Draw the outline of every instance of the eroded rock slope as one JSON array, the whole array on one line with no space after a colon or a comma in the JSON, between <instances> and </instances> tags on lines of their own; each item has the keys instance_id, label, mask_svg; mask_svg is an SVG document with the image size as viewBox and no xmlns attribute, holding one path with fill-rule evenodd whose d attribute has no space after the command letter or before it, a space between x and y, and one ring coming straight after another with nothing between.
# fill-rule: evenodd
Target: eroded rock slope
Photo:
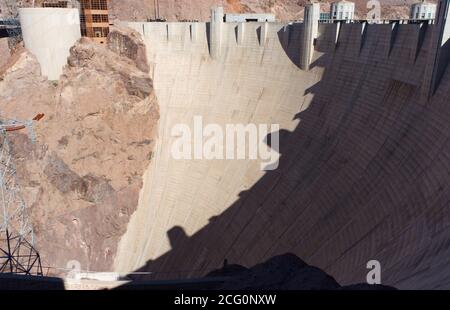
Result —
<instances>
[{"instance_id":1,"label":"eroded rock slope","mask_svg":"<svg viewBox=\"0 0 450 310\"><path fill-rule=\"evenodd\" d=\"M43 257L44 264L52 267L63 268L72 260L78 261L83 270L110 270L118 239L124 232L130 216L136 207L142 183L142 176L151 159L155 133L155 126L159 117L158 107L145 59L134 57L140 52L139 37L130 33L119 31L113 35L117 38L106 47L82 38L71 50L67 65L59 83L53 83L40 76L40 68L34 56L25 50L19 51L8 68L0 73L0 112L3 117L29 119L40 112L46 115L35 127L37 142L32 144L26 132L11 134L21 185L33 218L37 246ZM52 269L50 273L57 273L58 269Z\"/></svg>"}]
</instances>

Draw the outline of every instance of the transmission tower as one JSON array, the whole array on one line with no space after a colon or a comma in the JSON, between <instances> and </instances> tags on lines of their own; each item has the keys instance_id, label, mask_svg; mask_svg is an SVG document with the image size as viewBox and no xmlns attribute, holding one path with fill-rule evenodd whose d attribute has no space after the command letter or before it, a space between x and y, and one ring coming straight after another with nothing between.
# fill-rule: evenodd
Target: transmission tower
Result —
<instances>
[{"instance_id":1,"label":"transmission tower","mask_svg":"<svg viewBox=\"0 0 450 310\"><path fill-rule=\"evenodd\" d=\"M8 135L16 131L27 129L32 142L35 143L35 135L33 129L33 121L24 121L0 118L0 227L0 273L6 273L32 275L42 275L42 268L39 254L34 247L34 236L32 223L16 176L16 168L13 161L14 153L8 138ZM44 114L39 114L33 120L40 120Z\"/></svg>"}]
</instances>

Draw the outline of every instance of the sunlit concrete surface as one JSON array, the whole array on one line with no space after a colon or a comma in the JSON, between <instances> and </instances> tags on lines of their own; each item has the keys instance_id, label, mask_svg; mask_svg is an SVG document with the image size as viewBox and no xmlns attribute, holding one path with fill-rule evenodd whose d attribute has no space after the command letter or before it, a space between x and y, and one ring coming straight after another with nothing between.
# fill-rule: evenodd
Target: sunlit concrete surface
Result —
<instances>
[{"instance_id":1,"label":"sunlit concrete surface","mask_svg":"<svg viewBox=\"0 0 450 310\"><path fill-rule=\"evenodd\" d=\"M20 19L24 43L26 48L36 56L41 66L41 72L43 76L47 76L49 80L58 80L66 63L70 48L81 37L79 12L78 9L57 8L21 8L19 12Z\"/></svg>"}]
</instances>

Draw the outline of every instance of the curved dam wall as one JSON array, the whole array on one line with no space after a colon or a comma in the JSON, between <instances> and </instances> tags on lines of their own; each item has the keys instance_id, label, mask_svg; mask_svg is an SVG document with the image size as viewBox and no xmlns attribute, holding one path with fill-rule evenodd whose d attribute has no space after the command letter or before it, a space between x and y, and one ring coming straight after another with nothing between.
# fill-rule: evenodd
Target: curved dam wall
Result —
<instances>
[{"instance_id":1,"label":"curved dam wall","mask_svg":"<svg viewBox=\"0 0 450 310\"><path fill-rule=\"evenodd\" d=\"M273 23L222 24L220 52L211 59L208 38L211 28L204 23L125 23L141 33L145 40L161 114L156 152L145 176L139 204L120 243L115 262L116 271L149 271L158 279L202 276L223 265L223 261L251 266L278 254L293 252L310 264L322 268L342 284L365 282L369 260L378 260L381 265L382 284L406 288L449 288L450 226L449 208L450 186L450 108L450 71L446 69L434 94L428 94L431 57L434 53L434 25L320 24L308 72L300 69L303 37L303 24L286 25ZM174 126L181 123L193 127L195 116L201 116L204 124L213 123L222 126L231 123L280 124L279 166L276 170L262 171L258 160L176 160L171 155L171 147L176 138L171 133Z\"/></svg>"},{"instance_id":2,"label":"curved dam wall","mask_svg":"<svg viewBox=\"0 0 450 310\"><path fill-rule=\"evenodd\" d=\"M81 36L79 10L77 9L55 8L20 8L19 14L24 44L27 49L35 55L41 66L41 72L43 76L47 76L49 80L58 80L66 64L70 49Z\"/></svg>"}]
</instances>

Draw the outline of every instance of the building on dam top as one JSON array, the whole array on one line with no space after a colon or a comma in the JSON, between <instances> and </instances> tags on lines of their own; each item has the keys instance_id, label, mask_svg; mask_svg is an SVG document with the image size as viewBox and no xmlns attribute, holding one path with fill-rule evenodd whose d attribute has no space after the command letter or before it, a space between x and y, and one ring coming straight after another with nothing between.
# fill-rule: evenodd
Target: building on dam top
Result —
<instances>
[{"instance_id":1,"label":"building on dam top","mask_svg":"<svg viewBox=\"0 0 450 310\"><path fill-rule=\"evenodd\" d=\"M419 19L433 19L435 18L437 5L433 3L428 2L425 0L423 0L417 3L416 3L411 6L410 15L410 19L418 20Z\"/></svg>"},{"instance_id":2,"label":"building on dam top","mask_svg":"<svg viewBox=\"0 0 450 310\"><path fill-rule=\"evenodd\" d=\"M68 8L69 6L69 4L67 0L62 0L60 1L45 1L42 3L42 7L47 8Z\"/></svg>"},{"instance_id":3,"label":"building on dam top","mask_svg":"<svg viewBox=\"0 0 450 310\"><path fill-rule=\"evenodd\" d=\"M330 19L337 20L350 20L354 19L355 4L352 2L344 0L340 0L342 1L333 2L331 5L330 14Z\"/></svg>"},{"instance_id":4,"label":"building on dam top","mask_svg":"<svg viewBox=\"0 0 450 310\"><path fill-rule=\"evenodd\" d=\"M91 38L95 41L99 43L104 43L109 33L109 25L108 4L108 0L81 0L80 16L81 24L81 32L82 36L86 36Z\"/></svg>"},{"instance_id":5,"label":"building on dam top","mask_svg":"<svg viewBox=\"0 0 450 310\"><path fill-rule=\"evenodd\" d=\"M328 12L320 12L319 19L322 20L330 20L330 13Z\"/></svg>"},{"instance_id":6,"label":"building on dam top","mask_svg":"<svg viewBox=\"0 0 450 310\"><path fill-rule=\"evenodd\" d=\"M249 13L247 14L225 14L224 19L225 22L275 22L276 18L274 14L266 13L262 13L258 14L254 13Z\"/></svg>"},{"instance_id":7,"label":"building on dam top","mask_svg":"<svg viewBox=\"0 0 450 310\"><path fill-rule=\"evenodd\" d=\"M109 33L109 23L108 0L81 0L78 2L66 0L47 0L41 3L43 8L78 8L80 11L80 28L82 36L90 37L93 40L98 43L105 43L107 36Z\"/></svg>"}]
</instances>

